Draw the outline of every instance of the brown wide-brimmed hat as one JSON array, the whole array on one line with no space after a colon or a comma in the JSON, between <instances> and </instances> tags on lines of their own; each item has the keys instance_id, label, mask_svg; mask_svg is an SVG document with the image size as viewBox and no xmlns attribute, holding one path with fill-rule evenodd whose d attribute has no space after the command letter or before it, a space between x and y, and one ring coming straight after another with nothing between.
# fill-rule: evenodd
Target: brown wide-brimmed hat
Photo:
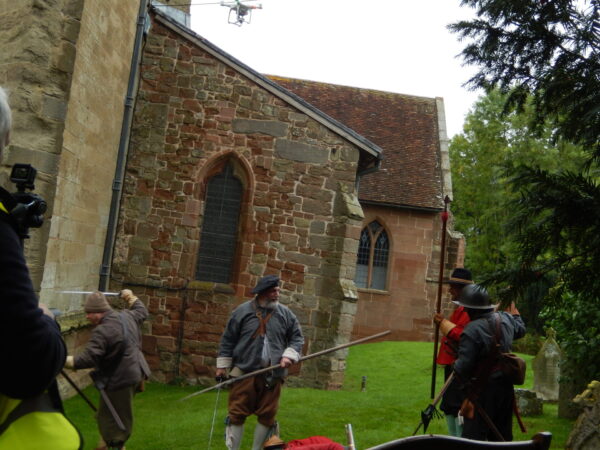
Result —
<instances>
[{"instance_id":1,"label":"brown wide-brimmed hat","mask_svg":"<svg viewBox=\"0 0 600 450\"><path fill-rule=\"evenodd\" d=\"M265 442L263 448L267 450L270 450L283 449L285 445L285 442L278 437L280 436L274 435L273 435Z\"/></svg>"},{"instance_id":2,"label":"brown wide-brimmed hat","mask_svg":"<svg viewBox=\"0 0 600 450\"><path fill-rule=\"evenodd\" d=\"M446 281L450 284L461 285L469 285L474 283L470 270L463 268L455 268L452 273L448 281Z\"/></svg>"}]
</instances>

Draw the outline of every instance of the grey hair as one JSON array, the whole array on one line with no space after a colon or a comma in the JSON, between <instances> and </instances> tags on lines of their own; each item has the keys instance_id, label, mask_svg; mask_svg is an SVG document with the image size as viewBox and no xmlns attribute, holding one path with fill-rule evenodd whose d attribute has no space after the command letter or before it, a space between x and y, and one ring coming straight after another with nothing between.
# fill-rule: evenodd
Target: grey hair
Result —
<instances>
[{"instance_id":1,"label":"grey hair","mask_svg":"<svg viewBox=\"0 0 600 450\"><path fill-rule=\"evenodd\" d=\"M0 151L3 150L7 140L7 136L11 128L12 122L11 110L8 102L8 98L7 94L4 89L0 85Z\"/></svg>"}]
</instances>

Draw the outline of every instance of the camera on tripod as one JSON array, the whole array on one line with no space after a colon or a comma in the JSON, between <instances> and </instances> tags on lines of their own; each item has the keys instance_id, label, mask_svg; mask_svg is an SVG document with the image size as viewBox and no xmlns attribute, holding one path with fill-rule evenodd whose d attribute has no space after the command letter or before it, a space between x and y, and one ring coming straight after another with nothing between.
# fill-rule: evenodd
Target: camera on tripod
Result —
<instances>
[{"instance_id":1,"label":"camera on tripod","mask_svg":"<svg viewBox=\"0 0 600 450\"><path fill-rule=\"evenodd\" d=\"M17 186L17 192L11 194L17 203L17 206L11 211L11 215L15 221L18 228L17 232L22 239L29 237L28 232L28 228L38 228L42 226L44 220L43 215L47 209L47 203L42 197L32 192L26 192L26 190L34 191L35 187L34 182L36 177L37 171L34 167L29 164L14 164L10 176L10 180Z\"/></svg>"}]
</instances>

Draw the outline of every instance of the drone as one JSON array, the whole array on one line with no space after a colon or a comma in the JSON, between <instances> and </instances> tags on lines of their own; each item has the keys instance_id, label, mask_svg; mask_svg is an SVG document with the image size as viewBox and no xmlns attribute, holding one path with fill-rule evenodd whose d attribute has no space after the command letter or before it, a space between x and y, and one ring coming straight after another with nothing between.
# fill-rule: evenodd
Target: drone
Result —
<instances>
[{"instance_id":1,"label":"drone","mask_svg":"<svg viewBox=\"0 0 600 450\"><path fill-rule=\"evenodd\" d=\"M228 23L236 25L241 27L244 23L251 24L251 16L252 10L257 9L262 9L262 4L254 5L255 4L249 5L245 3L256 0L235 0L230 2L221 1L220 5L223 6L229 7Z\"/></svg>"}]
</instances>

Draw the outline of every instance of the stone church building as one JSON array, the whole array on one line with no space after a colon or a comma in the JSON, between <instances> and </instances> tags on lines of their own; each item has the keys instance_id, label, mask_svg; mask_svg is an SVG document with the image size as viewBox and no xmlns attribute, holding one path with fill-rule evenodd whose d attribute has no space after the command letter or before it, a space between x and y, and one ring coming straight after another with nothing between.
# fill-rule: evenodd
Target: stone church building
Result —
<instances>
[{"instance_id":1,"label":"stone church building","mask_svg":"<svg viewBox=\"0 0 600 450\"><path fill-rule=\"evenodd\" d=\"M386 329L393 330L390 339L429 340L439 266L442 200L451 190L442 101L261 75L186 27L186 7L147 6L145 2L58 0L16 2L0 0L0 84L8 89L14 113L12 139L0 180L9 189L8 165L27 161L38 169L37 191L50 205L43 228L33 231L26 253L41 300L65 312L60 320L71 349L84 344L89 333L81 312L82 296L61 293L66 290L133 290L149 308L151 316L144 333L144 351L158 380L184 379L194 384L211 380L219 338L231 309L250 296L250 288L265 274L278 274L282 280L282 302L294 309L306 336L305 353L311 353ZM345 350L302 364L298 384L335 389L343 382ZM462 263L462 240L450 233L446 268Z\"/></svg>"}]
</instances>

